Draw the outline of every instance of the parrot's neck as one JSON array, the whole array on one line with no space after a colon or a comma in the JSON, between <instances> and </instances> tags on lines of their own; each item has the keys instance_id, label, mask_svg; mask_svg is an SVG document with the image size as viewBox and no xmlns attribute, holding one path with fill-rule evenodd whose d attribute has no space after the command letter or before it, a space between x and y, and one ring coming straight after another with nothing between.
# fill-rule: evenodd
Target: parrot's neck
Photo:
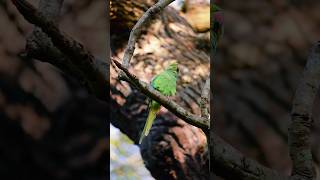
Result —
<instances>
[{"instance_id":1,"label":"parrot's neck","mask_svg":"<svg viewBox=\"0 0 320 180\"><path fill-rule=\"evenodd\" d=\"M177 71L169 71L170 75L171 73L176 79L178 74Z\"/></svg>"}]
</instances>

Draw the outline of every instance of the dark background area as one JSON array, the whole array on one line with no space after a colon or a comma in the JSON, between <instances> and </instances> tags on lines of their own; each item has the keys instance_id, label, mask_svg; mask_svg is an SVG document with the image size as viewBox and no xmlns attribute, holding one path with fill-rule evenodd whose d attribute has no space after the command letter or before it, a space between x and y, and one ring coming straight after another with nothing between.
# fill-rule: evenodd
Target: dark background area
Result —
<instances>
[{"instance_id":1,"label":"dark background area","mask_svg":"<svg viewBox=\"0 0 320 180\"><path fill-rule=\"evenodd\" d=\"M107 179L109 145L108 140L109 135L108 110L107 104L97 100L77 84L76 80L69 78L58 69L49 64L32 59L25 59L18 57L25 49L26 38L34 27L24 20L10 1L0 1L0 179L78 179ZM61 12L60 27L66 33L82 43L97 57L106 58L107 41L106 14L106 2L101 0L95 1L86 0L84 1L65 1ZM38 1L29 1L37 7Z\"/></svg>"},{"instance_id":2,"label":"dark background area","mask_svg":"<svg viewBox=\"0 0 320 180\"><path fill-rule=\"evenodd\" d=\"M311 47L320 39L320 16L319 11L320 5L319 1L297 1L277 0L263 1L251 0L245 1L230 0L218 2L224 10L225 24L225 33L219 46L217 57L213 59L214 69L214 100L213 104L215 131L231 144L245 154L268 166L286 174L290 174L291 168L291 162L289 156L287 142L287 131L290 120L290 114L293 95L305 64ZM313 115L314 123L312 130L312 151L317 167L319 167L320 153L319 144L320 140L319 97L317 97Z\"/></svg>"}]
</instances>

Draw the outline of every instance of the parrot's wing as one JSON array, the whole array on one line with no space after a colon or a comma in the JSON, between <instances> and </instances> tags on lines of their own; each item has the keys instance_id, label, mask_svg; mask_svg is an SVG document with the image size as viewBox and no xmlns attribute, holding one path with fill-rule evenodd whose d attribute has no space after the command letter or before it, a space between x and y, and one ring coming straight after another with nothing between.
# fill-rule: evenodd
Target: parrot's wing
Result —
<instances>
[{"instance_id":1,"label":"parrot's wing","mask_svg":"<svg viewBox=\"0 0 320 180\"><path fill-rule=\"evenodd\" d=\"M169 73L165 71L158 75L152 80L151 84L153 87L155 89L162 93L163 95L167 96L171 96L175 94L176 92L176 77L170 73Z\"/></svg>"}]
</instances>

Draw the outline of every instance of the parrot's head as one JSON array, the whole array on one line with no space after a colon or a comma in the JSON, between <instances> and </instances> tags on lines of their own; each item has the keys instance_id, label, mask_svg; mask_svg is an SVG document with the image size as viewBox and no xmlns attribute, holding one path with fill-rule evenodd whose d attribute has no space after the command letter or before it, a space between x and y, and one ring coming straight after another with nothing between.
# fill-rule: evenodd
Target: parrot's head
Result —
<instances>
[{"instance_id":1,"label":"parrot's head","mask_svg":"<svg viewBox=\"0 0 320 180\"><path fill-rule=\"evenodd\" d=\"M179 71L178 64L176 61L173 62L165 69L176 74L178 74Z\"/></svg>"}]
</instances>

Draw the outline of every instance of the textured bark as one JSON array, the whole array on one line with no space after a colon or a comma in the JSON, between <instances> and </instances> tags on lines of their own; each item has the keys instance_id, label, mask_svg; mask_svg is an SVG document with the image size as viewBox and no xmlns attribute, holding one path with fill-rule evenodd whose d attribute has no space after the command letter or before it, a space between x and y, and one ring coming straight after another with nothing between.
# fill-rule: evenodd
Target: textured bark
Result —
<instances>
[{"instance_id":1,"label":"textured bark","mask_svg":"<svg viewBox=\"0 0 320 180\"><path fill-rule=\"evenodd\" d=\"M0 50L0 113L1 118L0 125L0 136L1 140L0 147L0 179L84 179L106 179L109 143L106 129L109 125L105 120L108 115L108 105L97 100L86 92L72 77L68 77L52 65L34 60L31 56L20 59L18 54L24 51L27 33L32 32L33 26L22 17L10 1L1 1L0 6L1 19ZM93 5L104 3L104 1L97 1L80 10L79 15L75 13L79 1L72 3L72 9L65 10L61 20L68 25L62 27L68 29L70 34L80 34L84 36L88 33L92 39L99 33L102 38L106 31L99 31L96 25L86 26L86 31L80 28L78 22L68 23L68 17L72 16L79 18L80 13L91 14L102 13L95 8L92 12ZM64 61L53 54L51 50L45 46L40 46L49 51L42 51L42 60L45 61L49 59L56 63ZM91 30L95 30L97 34L91 35ZM45 2L50 3L56 0L50 0ZM50 9L56 13L58 9ZM87 40L81 39L85 42L89 44Z\"/></svg>"},{"instance_id":2,"label":"textured bark","mask_svg":"<svg viewBox=\"0 0 320 180\"><path fill-rule=\"evenodd\" d=\"M208 48L199 45L209 40L202 36L196 36L187 22L171 9L167 9L152 24L145 27L143 36L138 43L138 47L132 63L131 70L144 80L148 80L163 67L168 59L177 59L181 61L182 74L179 80L179 93L175 100L179 102L195 113L200 113L197 100L200 96L200 91L204 81L208 74L209 65ZM158 121L157 121L149 138L140 148L146 164L155 178L162 179L208 179L207 164L207 151L206 140L202 131L179 120L166 111L162 111ZM116 69L111 68L112 95L112 110L119 113L114 115L112 122L136 142L146 114L145 97L124 83L120 83L116 78ZM94 69L96 65L90 53L84 50L81 45L72 39L68 38L57 29L53 23L48 23L40 18L34 20L33 8L24 12L32 14L24 14L29 21L38 25L52 38L52 42L68 59L73 60L72 64L77 66L78 70L83 73L89 72L89 77L83 76L91 81L95 81L95 75L91 76L92 68ZM259 179L268 178L277 179L277 174L242 156L226 144L227 149L220 148L220 159L215 160L219 164L228 163L229 155L233 155L231 166L220 166L226 177L239 177L243 179ZM251 88L251 84L258 87L282 107L287 108L290 104L280 96L273 94L275 90L267 85L268 81L261 83L255 78L260 76L254 76L249 82L238 83L242 76L236 73L231 78L231 84L227 79L227 84L234 88L239 85ZM275 130L285 140L286 135L281 128L278 124L273 122L271 116L254 103L261 104L250 99L250 91L238 95L239 99L264 118L263 120ZM237 124L245 135L249 137L262 151L262 144L249 132L256 127L241 122ZM231 119L238 118L243 114L250 116L245 118L252 118L249 113L233 114L236 106L241 108L244 112L248 109L240 104L231 104L231 114L226 116ZM303 124L303 120L308 119L307 127L310 123L310 117L306 117L304 113L294 113L293 117L298 124ZM113 53L120 56L123 50L121 44L113 47ZM245 56L245 60L251 60L257 58L253 47L249 57ZM243 52L243 45L232 49L234 53ZM244 68L252 67L252 62L245 62ZM309 138L303 146L309 148ZM288 79L284 79L284 84L289 87ZM133 127L128 127L128 120L132 123ZM224 145L222 141L218 141L217 145ZM77 64L77 58L84 63ZM304 130L305 135L309 134L309 130ZM310 160L311 153L306 154ZM261 70L269 69L262 66ZM98 92L92 92L100 97ZM307 171L310 175L310 165ZM293 127L299 127L295 123ZM124 38L128 34L124 33ZM158 173L160 168L162 172ZM216 138L212 140L220 140Z\"/></svg>"},{"instance_id":3,"label":"textured bark","mask_svg":"<svg viewBox=\"0 0 320 180\"><path fill-rule=\"evenodd\" d=\"M318 44L313 47L310 53L308 61L304 70L303 75L297 88L294 98L293 102L293 106L291 114L291 124L289 128L289 141L290 155L293 162L293 167L292 176L296 178L307 179L315 179L316 175L314 171L313 160L311 150L311 128L313 124L311 117L312 117L312 111L316 94L319 89L320 81L320 41Z\"/></svg>"},{"instance_id":4,"label":"textured bark","mask_svg":"<svg viewBox=\"0 0 320 180\"><path fill-rule=\"evenodd\" d=\"M150 67L150 64L155 66L168 59L177 59L181 50L184 56L181 61L182 71L181 78L178 84L185 88L178 90L178 97L181 96L177 100L183 104L192 111L200 113L198 102L194 103L198 98L200 101L201 92L205 79L208 75L209 67L209 61L204 61L208 58L208 47L197 46L199 41L209 44L205 36L198 36L194 34L190 25L180 17L174 14L176 12L171 9L167 8L160 17L163 22L155 20L151 25L145 27L145 33L138 42L136 53L129 69L136 74L138 78L149 80L157 71L157 67ZM182 160L179 151L175 150L174 143L167 143L168 137L166 133L177 138L174 140L178 142L182 141L180 146L189 149L183 145L188 145L177 131L172 124L169 129L162 129L165 121L160 117L153 127L153 133L147 138L151 138L140 147L144 159L146 164L153 176L159 179L189 179L208 178L209 173L203 176L194 170L194 164L189 164L186 169ZM222 146L213 147L210 152L215 156L212 160L213 162L211 167L216 167L228 169L227 171L222 171L225 177L239 177L242 179L267 179L271 178L280 179L285 179L287 178L247 158L240 154L228 145L222 144ZM117 83L117 74L114 69L111 73L111 84L116 84L116 89L120 91L118 93L123 95L129 92L129 94L134 91L125 85ZM171 171L167 169L168 163L173 161L165 153L161 153L159 158L158 153L165 150L160 150L163 146L166 150L166 144L171 144L172 154L178 161L172 167ZM125 112L130 114L131 106L138 110L135 118L141 114L140 106L136 104L128 104L130 110ZM125 132L127 128L125 123L119 124L118 128ZM117 97L115 93L118 103L127 101ZM203 69L196 69L203 64L208 64ZM134 141L137 141L139 133L135 132L136 133ZM181 171L177 171L176 167L182 167ZM191 61L195 64L186 64L187 61ZM184 72L183 65L188 68ZM200 149L196 145L192 148ZM218 137L212 141L217 142ZM170 129L175 130L170 134ZM162 147L158 149L158 143ZM175 49L168 52L172 47ZM233 161L230 166L229 161ZM174 43L180 43L175 46ZM138 59L143 57L147 59ZM165 170L160 172L159 169ZM187 96L183 96L185 92ZM174 23L179 21L179 24ZM218 142L219 146L222 143ZM226 148L225 153L223 148ZM167 113L163 115L166 117ZM185 130L184 133L189 132ZM164 159L167 163L163 162Z\"/></svg>"},{"instance_id":5,"label":"textured bark","mask_svg":"<svg viewBox=\"0 0 320 180\"><path fill-rule=\"evenodd\" d=\"M13 78L1 73L0 88L0 115L1 119L0 124L1 151L0 162L0 179L71 179L75 178L80 179L93 179L91 178L103 179L107 178L106 167L108 152L107 136L105 132L105 127L109 125L103 120L109 114L104 110L109 107L106 104L98 102L89 96L76 96L69 97L53 111L48 109L48 104L44 104L40 99L33 94L27 91ZM30 71L26 66L21 70ZM76 93L79 89L76 88L72 90ZM17 78L22 78L18 75Z\"/></svg>"},{"instance_id":6,"label":"textured bark","mask_svg":"<svg viewBox=\"0 0 320 180\"><path fill-rule=\"evenodd\" d=\"M199 47L197 42L202 41L208 41L208 39L199 39L190 26L176 11L168 7L150 23L143 30L143 34L136 47L135 53L131 62L129 70L143 80L147 82L166 65L167 60L178 59L180 71L183 73L179 75L177 95L174 100L192 112L200 115L200 111L198 99L200 99L201 89L209 72L209 62L208 49L205 47ZM208 156L205 135L201 130L188 124L181 120L176 118L172 113L162 110L159 116L153 126L149 135L140 147L141 153L147 167L155 179L209 179ZM111 72L111 93L115 108L111 122L123 132L137 143L140 132L142 130L147 114L147 104L146 97L133 88L122 82L121 83L116 79L117 75L113 66ZM122 58L121 54L128 38L129 33L120 36L118 33L111 33L111 43L114 55ZM116 24L113 27L113 22L128 21L128 16L127 19L113 19L111 22L111 30ZM123 38L123 44L119 47L118 41L113 40ZM124 29L115 29L120 33ZM123 11L124 14L130 14L130 12ZM124 8L129 11L133 8ZM115 18L121 15L114 14ZM133 126L128 126L129 122Z\"/></svg>"},{"instance_id":7,"label":"textured bark","mask_svg":"<svg viewBox=\"0 0 320 180\"><path fill-rule=\"evenodd\" d=\"M267 168L258 164L244 155L240 153L235 149L222 140L222 139L213 133L211 133L210 147L211 152L210 158L213 172L222 177L229 179L233 179L256 180L289 180L289 177L284 176L273 170Z\"/></svg>"},{"instance_id":8,"label":"textured bark","mask_svg":"<svg viewBox=\"0 0 320 180\"><path fill-rule=\"evenodd\" d=\"M202 1L204 2L198 1L187 1L184 3L184 7L183 9L185 13L184 16L187 20L188 22L196 32L207 32L210 28L210 4L207 3L207 1Z\"/></svg>"},{"instance_id":9,"label":"textured bark","mask_svg":"<svg viewBox=\"0 0 320 180\"><path fill-rule=\"evenodd\" d=\"M59 51L63 53L65 57L69 59L71 63L78 71L78 72L82 77L83 82L81 82L87 89L90 93L105 101L108 99L108 94L103 87L108 87L108 80L107 76L108 68L107 63L100 62L96 60L92 53L86 49L83 45L72 38L68 36L59 29L56 25L53 20L48 19L46 13L39 11L29 3L23 0L11 0L17 8L27 21L41 28L42 31L46 33L55 47L59 49ZM61 6L54 6L51 8L58 8ZM44 40L47 41L47 39Z\"/></svg>"},{"instance_id":10,"label":"textured bark","mask_svg":"<svg viewBox=\"0 0 320 180\"><path fill-rule=\"evenodd\" d=\"M114 50L115 50L126 43L128 39L127 35L135 24L143 14L153 3L154 2L144 0L130 1L122 0L118 0L120 1L110 1L110 19L111 29L110 27L111 43L113 43L114 44L110 47Z\"/></svg>"},{"instance_id":11,"label":"textured bark","mask_svg":"<svg viewBox=\"0 0 320 180\"><path fill-rule=\"evenodd\" d=\"M221 7L226 10L224 14L225 20L225 32L213 63L214 70L213 89L214 93L213 102L213 109L215 133L224 139L245 155L253 158L262 164L272 168L287 175L291 174L292 163L290 159L287 134L290 121L290 113L292 105L293 96L297 86L310 49L318 39L319 33L318 21L319 17L318 11L320 3L315 1L293 1L280 3L275 1L268 1L258 2L254 0L250 0L245 3L235 0L221 1ZM311 130L311 140L312 154L316 171L319 172L319 118L319 96L317 95L312 117L313 123Z\"/></svg>"}]
</instances>

